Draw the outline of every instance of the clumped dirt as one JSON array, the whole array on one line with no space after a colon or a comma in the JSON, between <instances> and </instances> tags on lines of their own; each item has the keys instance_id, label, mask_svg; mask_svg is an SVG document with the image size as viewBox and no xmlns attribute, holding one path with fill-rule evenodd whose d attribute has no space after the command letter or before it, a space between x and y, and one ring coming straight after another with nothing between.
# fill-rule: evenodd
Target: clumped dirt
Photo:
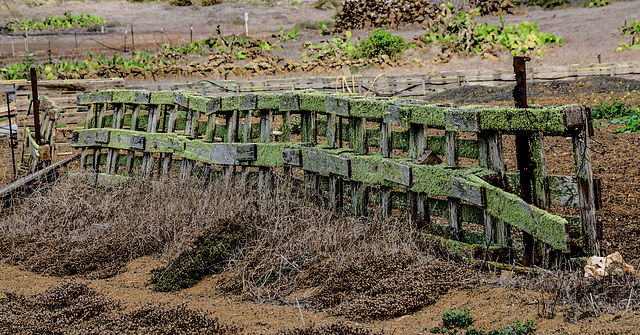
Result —
<instances>
[{"instance_id":1,"label":"clumped dirt","mask_svg":"<svg viewBox=\"0 0 640 335\"><path fill-rule=\"evenodd\" d=\"M326 309L332 314L358 320L385 320L413 313L435 303L439 297L455 288L468 286L478 276L478 271L462 264L443 263L436 261L428 262L413 255L403 254L385 255L353 259L343 267L334 270L325 276L319 273L312 277L323 282L322 289L310 299L314 307Z\"/></svg>"},{"instance_id":2,"label":"clumped dirt","mask_svg":"<svg viewBox=\"0 0 640 335\"><path fill-rule=\"evenodd\" d=\"M216 319L208 318L198 311L187 309L183 304L170 308L163 308L152 305L146 305L134 311L125 312L120 302L97 293L84 284L72 281L68 281L41 294L26 296L7 290L0 299L0 330L4 333L77 333L81 334L102 333L139 334L143 329L146 334L165 334L169 332L177 334L236 334L242 330L237 326L220 324Z\"/></svg>"}]
</instances>

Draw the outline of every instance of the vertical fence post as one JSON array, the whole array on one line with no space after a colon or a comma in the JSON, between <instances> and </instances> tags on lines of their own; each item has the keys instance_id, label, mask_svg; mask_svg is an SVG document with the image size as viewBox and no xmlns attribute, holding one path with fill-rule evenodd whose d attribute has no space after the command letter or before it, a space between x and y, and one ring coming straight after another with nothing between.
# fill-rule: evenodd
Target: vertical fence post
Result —
<instances>
[{"instance_id":1,"label":"vertical fence post","mask_svg":"<svg viewBox=\"0 0 640 335\"><path fill-rule=\"evenodd\" d=\"M248 110L245 115L245 120L243 126L243 143L251 143L251 136L252 120L253 116L252 114L252 110ZM243 166L242 169L241 182L244 187L246 187L248 181L249 169L247 166Z\"/></svg>"},{"instance_id":2,"label":"vertical fence post","mask_svg":"<svg viewBox=\"0 0 640 335\"><path fill-rule=\"evenodd\" d=\"M329 175L329 204L332 209L337 209L342 207L342 201L343 197L342 188L342 179L333 174ZM328 144L331 148L335 148L338 142L337 139L337 115L333 113L329 113L327 116L327 140Z\"/></svg>"},{"instance_id":3,"label":"vertical fence post","mask_svg":"<svg viewBox=\"0 0 640 335\"><path fill-rule=\"evenodd\" d=\"M41 131L40 122L39 105L38 88L37 79L37 75L35 67L30 67L30 75L32 94L34 118L35 134L36 144L42 144Z\"/></svg>"},{"instance_id":4,"label":"vertical fence post","mask_svg":"<svg viewBox=\"0 0 640 335\"><path fill-rule=\"evenodd\" d=\"M151 105L148 116L147 133L156 133L159 119L160 105ZM153 154L145 152L143 155L143 161L142 168L143 174L145 178L151 178L153 175Z\"/></svg>"},{"instance_id":5,"label":"vertical fence post","mask_svg":"<svg viewBox=\"0 0 640 335\"><path fill-rule=\"evenodd\" d=\"M108 105L107 103L102 103L101 105L97 105L96 107L100 107L99 110L100 111L96 110L95 128L101 128L105 113L106 110ZM97 174L99 171L100 160L101 152L100 148L96 148L95 150L94 148L93 161L94 159L93 166L93 173Z\"/></svg>"},{"instance_id":6,"label":"vertical fence post","mask_svg":"<svg viewBox=\"0 0 640 335\"><path fill-rule=\"evenodd\" d=\"M577 136L573 136L574 163L578 187L579 205L582 228L582 234L585 238L583 249L587 255L592 255L599 256L601 252L599 242L599 235L600 231L597 220L596 215L595 191L594 186L589 139L591 124L589 120L590 116L589 108L579 107L582 120L582 125Z\"/></svg>"},{"instance_id":7,"label":"vertical fence post","mask_svg":"<svg viewBox=\"0 0 640 335\"><path fill-rule=\"evenodd\" d=\"M317 117L316 112L310 111L301 111L300 118L301 116L301 141L309 145L313 146L317 144ZM304 171L304 175L305 185L307 189L311 194L316 194L319 189L319 176L317 173L306 171Z\"/></svg>"},{"instance_id":8,"label":"vertical fence post","mask_svg":"<svg viewBox=\"0 0 640 335\"><path fill-rule=\"evenodd\" d=\"M265 167L259 167L258 185L260 193L268 197L271 193L273 185L273 173L271 168ZM261 134L260 139L262 143L271 143L273 134L273 114L272 110L268 110L261 115L261 125L260 130Z\"/></svg>"},{"instance_id":9,"label":"vertical fence post","mask_svg":"<svg viewBox=\"0 0 640 335\"><path fill-rule=\"evenodd\" d=\"M109 149L107 155L106 170L105 172L109 174L116 174L118 165L118 149ZM114 108L112 119L112 125L111 125L113 129L120 129L121 125L122 114L124 113L125 108L125 104L121 103Z\"/></svg>"},{"instance_id":10,"label":"vertical fence post","mask_svg":"<svg viewBox=\"0 0 640 335\"><path fill-rule=\"evenodd\" d=\"M449 224L453 238L460 239L461 229L460 205L461 205L460 199L451 197L448 197ZM458 139L459 135L457 131L445 131L446 151L446 160L448 165L454 167L458 167L459 165Z\"/></svg>"},{"instance_id":11,"label":"vertical fence post","mask_svg":"<svg viewBox=\"0 0 640 335\"><path fill-rule=\"evenodd\" d=\"M527 203L532 204L532 192L534 179L530 148L530 141L531 133L527 131L521 131L515 134L517 165L520 172L520 180L521 188L520 197ZM513 91L514 100L516 108L527 108L526 73L526 62L530 60L530 57L516 56L513 60L514 71L516 78L516 85ZM523 263L527 266L531 266L537 263L535 248L535 241L532 235L523 231L523 238L524 250Z\"/></svg>"},{"instance_id":12,"label":"vertical fence post","mask_svg":"<svg viewBox=\"0 0 640 335\"><path fill-rule=\"evenodd\" d=\"M479 150L479 163L480 167L492 170L499 174L499 188L506 189L506 171L504 163L502 144L502 135L497 131L481 131L477 135ZM485 229L485 244L488 246L495 244L502 246L509 246L509 234L508 227L502 220L494 218L485 211L484 213Z\"/></svg>"},{"instance_id":13,"label":"vertical fence post","mask_svg":"<svg viewBox=\"0 0 640 335\"><path fill-rule=\"evenodd\" d=\"M383 120L380 124L381 134L381 141L380 143L381 153L384 158L390 158L392 150L391 131L390 124ZM382 217L385 218L391 215L392 210L391 187L387 186L380 186L381 200L380 204Z\"/></svg>"},{"instance_id":14,"label":"vertical fence post","mask_svg":"<svg viewBox=\"0 0 640 335\"><path fill-rule=\"evenodd\" d=\"M349 143L349 147L359 154L367 154L368 148L366 134L366 119L362 118L350 118L349 121L350 134ZM365 214L365 211L367 199L364 183L355 181L351 181L351 192L352 210L354 214L360 216Z\"/></svg>"},{"instance_id":15,"label":"vertical fence post","mask_svg":"<svg viewBox=\"0 0 640 335\"><path fill-rule=\"evenodd\" d=\"M407 193L407 205L412 216L417 220L419 228L429 225L430 221L429 209L426 195L423 193L417 193L409 191ZM428 145L428 140L427 127L420 124L410 124L409 133L409 158L414 160L421 156L427 149Z\"/></svg>"},{"instance_id":16,"label":"vertical fence post","mask_svg":"<svg viewBox=\"0 0 640 335\"><path fill-rule=\"evenodd\" d=\"M226 118L227 132L227 143L234 143L236 140L237 134L238 114L238 110L234 110L229 115L228 113ZM235 169L235 165L225 165L223 168L225 183L230 184L232 180Z\"/></svg>"},{"instance_id":17,"label":"vertical fence post","mask_svg":"<svg viewBox=\"0 0 640 335\"><path fill-rule=\"evenodd\" d=\"M142 105L138 104L134 107L133 112L131 118L131 123L130 128L132 131L136 131L137 129L139 115L141 107L141 106ZM135 157L135 152L134 150L130 150L127 154L126 171L126 175L131 175L133 169Z\"/></svg>"}]
</instances>

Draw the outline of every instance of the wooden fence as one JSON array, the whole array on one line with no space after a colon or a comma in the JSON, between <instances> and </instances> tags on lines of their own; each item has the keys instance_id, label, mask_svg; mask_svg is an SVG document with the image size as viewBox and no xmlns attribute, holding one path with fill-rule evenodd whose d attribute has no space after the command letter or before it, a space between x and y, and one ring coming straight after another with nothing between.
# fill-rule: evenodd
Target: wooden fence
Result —
<instances>
[{"instance_id":1,"label":"wooden fence","mask_svg":"<svg viewBox=\"0 0 640 335\"><path fill-rule=\"evenodd\" d=\"M87 106L85 129L74 132L72 146L82 149L81 166L88 166L101 175L140 175L146 178L186 178L193 175L209 178L214 174L226 179L237 178L245 184L255 179L260 190L268 194L275 174L304 175L305 184L317 191L331 208L345 207L357 215L364 215L377 207L385 217L395 209L409 210L422 225L453 239L476 245L506 247L516 242L517 236L532 237L541 250L587 255L599 254L599 232L595 215L596 197L589 151L590 114L588 108L581 106L524 109L477 106L458 108L428 104L418 100L370 98L347 94L333 95L310 91L224 96L203 96L195 93L177 92L114 91L78 95L78 105ZM502 146L502 135L516 133L527 134L530 145L532 178L530 188L534 204L525 203L518 195L520 172L506 174ZM544 142L545 136L573 137L575 176L547 175ZM559 216L549 213L550 206L577 207L580 217ZM437 216L449 221L447 225L437 224ZM471 230L469 223L475 223L483 229ZM461 156L467 164L460 165Z\"/></svg>"},{"instance_id":2,"label":"wooden fence","mask_svg":"<svg viewBox=\"0 0 640 335\"><path fill-rule=\"evenodd\" d=\"M231 80L199 81L188 83L152 83L140 85L131 85L126 88L153 91L168 91L187 90L211 94L243 94L312 89L329 93L341 92L366 93L370 96L387 97L424 97L430 93L468 85L480 85L489 86L510 85L515 83L515 77L512 68L505 69L444 71L426 74L367 76L355 75L342 78L330 77L276 79L254 80ZM38 83L40 95L49 97L60 109L61 114L58 123L57 143L64 143L69 141L74 130L81 128L85 113L83 106L77 106L76 101L77 93L95 92L107 89L125 89L124 79L108 79L66 80L42 81ZM529 84L539 82L557 80L571 80L597 76L621 76L631 78L640 77L640 61L626 63L611 63L549 67L527 67L527 80ZM33 117L27 115L31 90L30 82L25 80L0 81L0 88L16 90L18 96L16 110L20 127L26 122L33 127ZM4 104L0 100L0 108Z\"/></svg>"}]
</instances>

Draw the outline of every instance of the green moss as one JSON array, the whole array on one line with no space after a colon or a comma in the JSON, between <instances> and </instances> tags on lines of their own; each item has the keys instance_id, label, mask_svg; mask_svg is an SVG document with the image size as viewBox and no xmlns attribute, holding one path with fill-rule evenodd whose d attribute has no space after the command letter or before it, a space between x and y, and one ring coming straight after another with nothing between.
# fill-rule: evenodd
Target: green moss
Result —
<instances>
[{"instance_id":1,"label":"green moss","mask_svg":"<svg viewBox=\"0 0 640 335\"><path fill-rule=\"evenodd\" d=\"M480 130L501 130L506 132L527 131L538 131L550 135L561 135L565 132L564 119L564 107L534 108L536 109L520 109L508 107L502 108L483 108L479 109L480 123L479 121Z\"/></svg>"},{"instance_id":2,"label":"green moss","mask_svg":"<svg viewBox=\"0 0 640 335\"><path fill-rule=\"evenodd\" d=\"M385 114L385 110L387 105L391 104L391 101L387 100L378 100L370 98L365 98L361 99L349 99L349 113L351 117L362 117L366 118L370 121L379 121L383 120Z\"/></svg>"},{"instance_id":3,"label":"green moss","mask_svg":"<svg viewBox=\"0 0 640 335\"><path fill-rule=\"evenodd\" d=\"M77 104L80 105L88 105L92 104L92 94L90 93L79 93L77 96Z\"/></svg>"},{"instance_id":4,"label":"green moss","mask_svg":"<svg viewBox=\"0 0 640 335\"><path fill-rule=\"evenodd\" d=\"M151 92L150 97L150 104L164 104L173 105L174 103L174 92L168 91L160 91L158 92Z\"/></svg>"},{"instance_id":5,"label":"green moss","mask_svg":"<svg viewBox=\"0 0 640 335\"><path fill-rule=\"evenodd\" d=\"M281 104L280 100L283 94L269 93L264 93L257 96L257 109L262 110L276 110L280 109L280 104Z\"/></svg>"},{"instance_id":6,"label":"green moss","mask_svg":"<svg viewBox=\"0 0 640 335\"><path fill-rule=\"evenodd\" d=\"M299 94L300 100L300 110L307 111L311 111L325 113L327 113L326 104L327 95L322 93L305 92Z\"/></svg>"},{"instance_id":7,"label":"green moss","mask_svg":"<svg viewBox=\"0 0 640 335\"><path fill-rule=\"evenodd\" d=\"M271 143L256 143L257 149L257 160L251 163L252 166L269 167L280 167L285 166L283 155L283 149L287 147L292 147L291 143L283 142L275 142Z\"/></svg>"},{"instance_id":8,"label":"green moss","mask_svg":"<svg viewBox=\"0 0 640 335\"><path fill-rule=\"evenodd\" d=\"M189 109L201 112L202 113L207 113L207 105L209 101L209 99L201 96L193 95L188 95L188 103Z\"/></svg>"},{"instance_id":9,"label":"green moss","mask_svg":"<svg viewBox=\"0 0 640 335\"><path fill-rule=\"evenodd\" d=\"M428 125L428 126L436 128L444 128L446 123L445 120L445 113L451 108L443 107L439 107L436 105L406 105L401 108L406 109L408 114L410 118L411 123Z\"/></svg>"},{"instance_id":10,"label":"green moss","mask_svg":"<svg viewBox=\"0 0 640 335\"><path fill-rule=\"evenodd\" d=\"M111 102L114 103L135 103L136 94L136 90L110 90L108 91L111 95Z\"/></svg>"},{"instance_id":11,"label":"green moss","mask_svg":"<svg viewBox=\"0 0 640 335\"><path fill-rule=\"evenodd\" d=\"M241 110L249 110L256 109L257 103L257 95L251 94L241 95L227 96L221 97L221 106L220 110L228 112L228 111Z\"/></svg>"},{"instance_id":12,"label":"green moss","mask_svg":"<svg viewBox=\"0 0 640 335\"><path fill-rule=\"evenodd\" d=\"M519 229L523 230L533 235L533 237L546 243L558 250L567 250L567 238L566 229L567 221L559 216L551 214L531 205L527 204L517 196L490 185L475 176L469 176L484 187L486 196L487 204L486 211L492 215Z\"/></svg>"}]
</instances>

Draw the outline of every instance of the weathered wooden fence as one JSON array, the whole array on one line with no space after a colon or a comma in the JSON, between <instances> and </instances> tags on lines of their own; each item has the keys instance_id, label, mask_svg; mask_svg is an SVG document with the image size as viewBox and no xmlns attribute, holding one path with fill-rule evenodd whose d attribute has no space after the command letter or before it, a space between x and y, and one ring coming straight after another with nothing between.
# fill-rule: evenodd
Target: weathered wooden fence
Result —
<instances>
[{"instance_id":1,"label":"weathered wooden fence","mask_svg":"<svg viewBox=\"0 0 640 335\"><path fill-rule=\"evenodd\" d=\"M37 143L35 133L37 130L31 130L30 127L24 127L24 137L22 142L21 163L30 173L34 173L40 164L50 164L55 154L55 139L57 120L60 114L60 110L53 101L46 97L41 97L39 107L40 135L41 143Z\"/></svg>"},{"instance_id":2,"label":"weathered wooden fence","mask_svg":"<svg viewBox=\"0 0 640 335\"><path fill-rule=\"evenodd\" d=\"M72 145L82 149L81 166L91 166L96 173L114 175L141 175L147 178L187 177L195 174L208 178L215 172L223 178L236 178L245 183L257 172L257 184L262 192L269 192L275 173L304 175L305 184L316 190L332 208L346 207L359 216L378 208L383 215L391 215L394 209L407 209L424 226L438 229L451 238L474 244L488 246L510 246L517 234L533 237L542 250L588 255L599 253L597 223L595 213L596 197L589 152L589 133L591 129L588 108L581 106L518 109L501 107L473 106L458 108L428 104L418 100L369 98L352 95L331 95L310 91L208 97L186 92L114 91L78 95L78 104L88 106L85 129L74 132ZM525 203L520 197L519 172L510 174L505 171L502 146L502 135L525 132L529 140L532 164L528 167L533 176L530 187L534 204ZM575 176L547 175L544 145L545 136L573 137ZM579 209L579 218L549 214L551 206L573 207ZM437 216L448 220L448 225L436 224ZM479 231L473 231L470 223L476 223Z\"/></svg>"}]
</instances>

